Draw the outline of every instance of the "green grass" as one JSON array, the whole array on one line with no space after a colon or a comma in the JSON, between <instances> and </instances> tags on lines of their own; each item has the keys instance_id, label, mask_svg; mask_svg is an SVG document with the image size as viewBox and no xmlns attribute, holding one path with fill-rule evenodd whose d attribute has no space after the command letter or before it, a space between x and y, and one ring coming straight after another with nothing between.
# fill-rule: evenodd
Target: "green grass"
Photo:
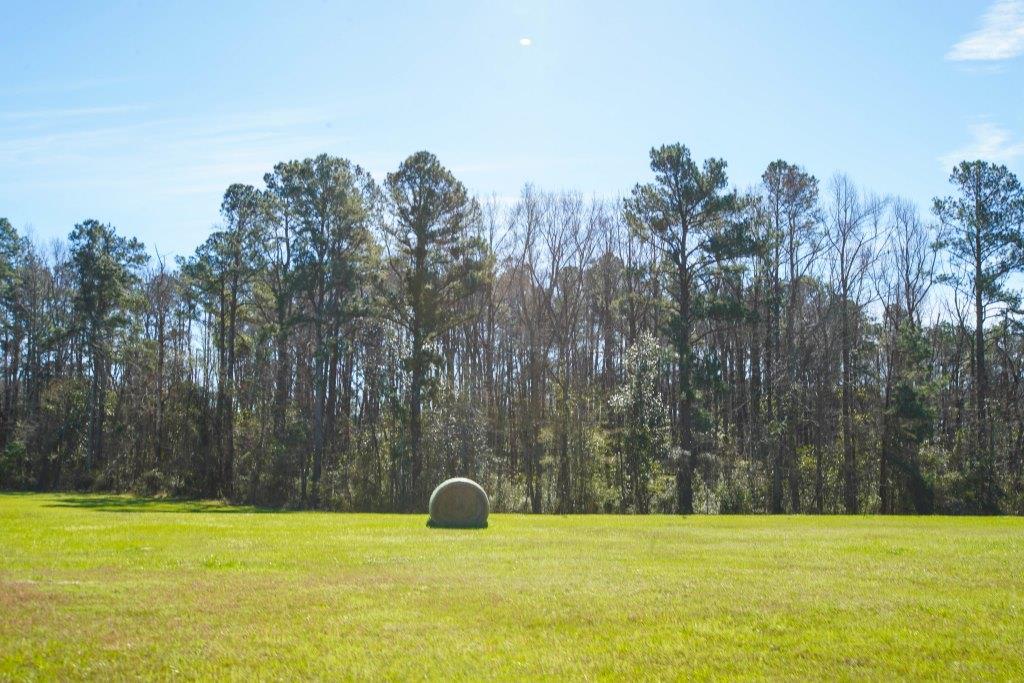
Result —
<instances>
[{"instance_id":1,"label":"green grass","mask_svg":"<svg viewBox=\"0 0 1024 683\"><path fill-rule=\"evenodd\" d=\"M0 678L354 678L428 679L534 678L904 678L1019 679L1024 677L1024 520L1011 518L799 517L660 517L492 515L488 530L428 530L425 516L265 512L210 503L182 503L95 495L0 495Z\"/></svg>"}]
</instances>

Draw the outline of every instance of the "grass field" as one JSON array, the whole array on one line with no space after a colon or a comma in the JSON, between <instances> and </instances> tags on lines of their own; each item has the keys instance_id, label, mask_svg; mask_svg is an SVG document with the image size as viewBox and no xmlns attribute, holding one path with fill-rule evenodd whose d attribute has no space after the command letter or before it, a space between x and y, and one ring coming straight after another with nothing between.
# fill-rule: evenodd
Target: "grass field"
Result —
<instances>
[{"instance_id":1,"label":"grass field","mask_svg":"<svg viewBox=\"0 0 1024 683\"><path fill-rule=\"evenodd\" d=\"M263 512L208 503L184 503L97 496L0 494L0 678L329 678L581 678L720 677L789 679L918 677L1003 679L1024 677L1024 520L1005 518L492 516L488 530L428 530L425 516Z\"/></svg>"}]
</instances>

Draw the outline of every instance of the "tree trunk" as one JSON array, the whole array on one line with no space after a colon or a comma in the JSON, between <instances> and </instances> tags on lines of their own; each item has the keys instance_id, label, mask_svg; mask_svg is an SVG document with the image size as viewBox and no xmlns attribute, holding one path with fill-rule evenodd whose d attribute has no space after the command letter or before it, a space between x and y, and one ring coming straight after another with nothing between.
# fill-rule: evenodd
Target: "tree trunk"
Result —
<instances>
[{"instance_id":1,"label":"tree trunk","mask_svg":"<svg viewBox=\"0 0 1024 683\"><path fill-rule=\"evenodd\" d=\"M981 503L985 512L997 512L994 489L994 467L992 446L988 430L987 401L988 390L987 383L986 356L984 332L985 308L982 283L984 276L982 257L981 226L975 228L975 275L974 280L975 326L974 334L975 380L976 457L982 478Z\"/></svg>"},{"instance_id":2,"label":"tree trunk","mask_svg":"<svg viewBox=\"0 0 1024 683\"><path fill-rule=\"evenodd\" d=\"M406 511L414 511L420 501L420 494L423 463L422 454L422 393L425 375L424 349L420 331L417 324L413 332L413 343L412 366L410 393L410 463L409 488L406 494L406 499L403 503Z\"/></svg>"},{"instance_id":3,"label":"tree trunk","mask_svg":"<svg viewBox=\"0 0 1024 683\"><path fill-rule=\"evenodd\" d=\"M694 396L692 383L691 314L691 284L687 261L687 232L684 226L678 260L679 300L679 331L677 337L677 350L679 357L680 391L681 397L680 416L680 444L682 451L676 478L677 510L679 514L693 514L693 476L695 467L693 409Z\"/></svg>"},{"instance_id":4,"label":"tree trunk","mask_svg":"<svg viewBox=\"0 0 1024 683\"><path fill-rule=\"evenodd\" d=\"M842 331L842 382L841 395L843 463L844 489L844 505L846 514L858 514L857 472L856 455L853 430L853 408L851 354L852 341L849 320L849 301L845 295L842 300L842 314L841 319Z\"/></svg>"},{"instance_id":5,"label":"tree trunk","mask_svg":"<svg viewBox=\"0 0 1024 683\"><path fill-rule=\"evenodd\" d=\"M102 356L96 348L94 343L92 354L92 371L89 412L90 417L89 430L89 444L87 449L86 466L86 472L92 472L93 468L99 465L102 458L105 398L104 367Z\"/></svg>"},{"instance_id":6,"label":"tree trunk","mask_svg":"<svg viewBox=\"0 0 1024 683\"><path fill-rule=\"evenodd\" d=\"M290 369L288 351L288 342L287 333L283 331L283 322L279 319L279 328L275 337L277 354L277 363L274 396L274 410L273 414L275 439L280 443L284 442L286 427L286 412L290 386Z\"/></svg>"},{"instance_id":7,"label":"tree trunk","mask_svg":"<svg viewBox=\"0 0 1024 683\"><path fill-rule=\"evenodd\" d=\"M235 415L234 404L237 320L239 285L236 277L231 286L228 327L227 350L227 369L224 432L225 430L225 448L222 475L223 495L230 500L234 495L234 427Z\"/></svg>"}]
</instances>

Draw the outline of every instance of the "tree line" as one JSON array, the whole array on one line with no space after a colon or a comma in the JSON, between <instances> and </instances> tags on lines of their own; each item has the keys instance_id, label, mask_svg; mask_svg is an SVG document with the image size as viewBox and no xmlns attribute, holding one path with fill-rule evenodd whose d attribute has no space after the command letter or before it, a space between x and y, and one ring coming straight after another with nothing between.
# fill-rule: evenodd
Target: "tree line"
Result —
<instances>
[{"instance_id":1,"label":"tree line","mask_svg":"<svg viewBox=\"0 0 1024 683\"><path fill-rule=\"evenodd\" d=\"M650 151L651 177L617 201L527 187L513 204L475 197L432 153L416 152L380 182L349 160L328 155L276 164L260 187L232 184L224 194L220 225L192 255L169 263L107 224L85 219L64 241L36 244L0 218L0 487L38 490L106 490L221 498L260 505L355 510L421 511L432 487L449 476L469 476L484 484L496 509L534 512L1015 513L1024 512L1024 339L1015 279L1024 268L1024 190L1008 168L983 161L963 162L952 171L949 190L923 215L908 201L865 191L843 174L822 182L798 165L775 160L749 189L731 188L723 159L694 160L686 146L673 143Z\"/></svg>"}]
</instances>

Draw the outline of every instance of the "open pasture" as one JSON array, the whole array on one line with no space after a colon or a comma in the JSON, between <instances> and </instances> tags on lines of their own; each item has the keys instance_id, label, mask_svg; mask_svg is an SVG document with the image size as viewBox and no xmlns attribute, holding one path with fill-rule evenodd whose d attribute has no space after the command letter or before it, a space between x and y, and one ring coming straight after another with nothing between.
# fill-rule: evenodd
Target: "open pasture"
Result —
<instances>
[{"instance_id":1,"label":"open pasture","mask_svg":"<svg viewBox=\"0 0 1024 683\"><path fill-rule=\"evenodd\" d=\"M381 678L399 679L724 677L789 679L918 677L1003 679L1024 677L1024 520L1017 518L548 516L492 515L487 530L429 530L424 516L263 511L208 502L177 502L109 496L5 494L0 500L0 678Z\"/></svg>"}]
</instances>

